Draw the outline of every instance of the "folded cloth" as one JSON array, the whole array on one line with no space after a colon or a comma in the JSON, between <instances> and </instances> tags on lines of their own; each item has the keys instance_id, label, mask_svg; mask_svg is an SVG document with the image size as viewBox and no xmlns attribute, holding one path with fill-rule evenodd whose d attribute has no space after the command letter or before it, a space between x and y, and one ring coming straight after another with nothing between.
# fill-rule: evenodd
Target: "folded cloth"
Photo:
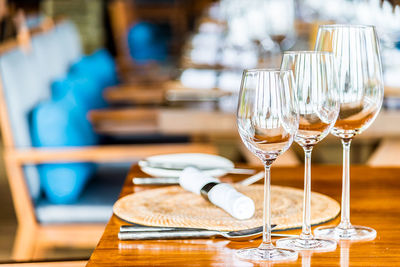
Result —
<instances>
[{"instance_id":1,"label":"folded cloth","mask_svg":"<svg viewBox=\"0 0 400 267\"><path fill-rule=\"evenodd\" d=\"M237 191L231 185L224 183L220 183L219 180L207 175L193 167L187 167L182 172L179 178L179 185L186 190L199 195L201 194L213 204L221 208L237 219L242 220L251 218L254 214L255 210L255 206L253 200Z\"/></svg>"}]
</instances>

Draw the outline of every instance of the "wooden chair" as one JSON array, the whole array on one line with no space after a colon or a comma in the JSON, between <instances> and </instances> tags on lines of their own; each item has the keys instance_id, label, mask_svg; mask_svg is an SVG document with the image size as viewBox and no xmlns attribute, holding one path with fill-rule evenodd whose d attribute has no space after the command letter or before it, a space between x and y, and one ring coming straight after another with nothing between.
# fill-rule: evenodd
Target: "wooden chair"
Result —
<instances>
[{"instance_id":1,"label":"wooden chair","mask_svg":"<svg viewBox=\"0 0 400 267\"><path fill-rule=\"evenodd\" d=\"M130 2L121 0L116 0L110 2L108 6L108 11L110 15L110 22L114 39L116 50L116 59L121 69L131 68L132 63L133 63L130 59L127 37L128 30L132 23L136 18L132 4Z\"/></svg>"},{"instance_id":2,"label":"wooden chair","mask_svg":"<svg viewBox=\"0 0 400 267\"><path fill-rule=\"evenodd\" d=\"M17 260L28 260L42 258L47 249L59 246L69 246L77 248L87 248L94 247L103 232L104 225L111 213L112 203L103 203L97 207L97 216L92 222L89 217L96 208L89 203L81 206L77 205L47 207L72 217L68 221L56 223L43 219L43 210L33 198L32 181L39 178L35 164L47 163L92 162L98 163L121 162L130 162L151 155L168 153L193 152L216 153L215 148L208 145L196 144L137 145L115 146L111 145L105 146L42 148L33 148L30 139L27 113L39 102L49 97L49 81L57 74L66 70L66 66L57 66L56 62L47 62L41 58L36 46L32 44L32 52L23 52L15 40L14 44L8 43L6 47L0 47L0 124L4 146L4 157L6 169L18 222L18 227L14 245L13 258ZM61 50L45 51L52 60L61 60L67 65L75 56L79 56L80 51L61 47ZM64 46L70 47L76 40L59 39L67 34L59 29L67 29L72 26L67 23L56 27L57 35L51 37L53 41L61 40ZM33 65L24 65L25 56L41 61L43 70L32 69ZM18 68L16 82L10 84L10 68ZM50 38L44 32L32 37L32 43L38 38ZM104 186L102 194L111 190L110 185L97 184L98 187ZM16 54L14 61L6 61L5 55ZM86 218L73 221L73 216L79 213ZM87 194L97 194L88 190ZM33 78L41 81L31 82ZM106 194L100 198L108 198ZM52 58L59 55L59 59ZM41 75L36 75L38 70Z\"/></svg>"}]
</instances>

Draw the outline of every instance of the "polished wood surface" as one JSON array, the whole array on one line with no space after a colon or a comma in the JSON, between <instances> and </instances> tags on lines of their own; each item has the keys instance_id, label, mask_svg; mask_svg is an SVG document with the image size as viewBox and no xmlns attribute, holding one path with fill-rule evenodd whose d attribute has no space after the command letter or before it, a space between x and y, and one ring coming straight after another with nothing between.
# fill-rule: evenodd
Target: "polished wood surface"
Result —
<instances>
[{"instance_id":1,"label":"polished wood surface","mask_svg":"<svg viewBox=\"0 0 400 267\"><path fill-rule=\"evenodd\" d=\"M281 266L400 266L400 229L400 169L392 168L372 168L364 166L351 166L351 218L353 223L372 227L378 231L376 239L372 241L352 243L348 242L341 242L335 251L323 253L303 253L296 262L275 263L272 265ZM245 266L258 266L258 264L239 260L234 254L237 249L256 246L260 243L260 239L250 242L232 242L221 238L211 239L143 241L119 241L117 237L119 227L127 223L114 216L112 216L101 239L91 257L87 266ZM312 190L330 196L339 201L341 194L341 166L317 166L312 167ZM278 185L284 185L302 188L303 184L303 167L285 168L272 167L272 183ZM133 186L131 180L133 176L145 176L135 165L128 176L120 196L152 188L153 187ZM228 175L222 179L231 182L244 178L244 176L234 175ZM326 224L337 224L340 219L336 219ZM260 266L271 266L272 264L260 264ZM285 233L299 233L297 230Z\"/></svg>"}]
</instances>

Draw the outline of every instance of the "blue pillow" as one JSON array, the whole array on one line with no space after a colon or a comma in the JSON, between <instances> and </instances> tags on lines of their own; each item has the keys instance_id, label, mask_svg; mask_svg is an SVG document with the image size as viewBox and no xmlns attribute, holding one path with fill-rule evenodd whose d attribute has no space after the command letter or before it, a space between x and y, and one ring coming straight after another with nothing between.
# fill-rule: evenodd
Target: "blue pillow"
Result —
<instances>
[{"instance_id":1,"label":"blue pillow","mask_svg":"<svg viewBox=\"0 0 400 267\"><path fill-rule=\"evenodd\" d=\"M102 94L102 89L99 82L89 77L83 77L77 74L69 73L66 77L57 80L52 83L51 88L51 95L54 100L60 100L68 94L70 94L74 101L76 102L77 106L81 107L82 111L86 113L92 109L96 109L103 108L107 106Z\"/></svg>"},{"instance_id":2,"label":"blue pillow","mask_svg":"<svg viewBox=\"0 0 400 267\"><path fill-rule=\"evenodd\" d=\"M167 56L167 42L165 38L163 38L159 28L152 24L144 22L140 22L135 24L129 29L128 34L128 45L131 57L137 63L142 64L146 63L150 61L157 61L162 62L166 60Z\"/></svg>"},{"instance_id":3,"label":"blue pillow","mask_svg":"<svg viewBox=\"0 0 400 267\"><path fill-rule=\"evenodd\" d=\"M31 126L32 134L32 141L34 146L43 147L83 146L98 144L98 137L94 132L92 126L76 101L72 92L68 92L61 100L49 100L38 105L32 112Z\"/></svg>"},{"instance_id":4,"label":"blue pillow","mask_svg":"<svg viewBox=\"0 0 400 267\"><path fill-rule=\"evenodd\" d=\"M90 78L98 81L102 89L107 87L116 85L118 82L117 76L116 65L114 60L107 50L101 49L90 55L82 57L80 60L71 66L70 72L81 76L82 77Z\"/></svg>"},{"instance_id":5,"label":"blue pillow","mask_svg":"<svg viewBox=\"0 0 400 267\"><path fill-rule=\"evenodd\" d=\"M82 118L76 110L75 104L68 95L59 100L51 100L41 103L32 111L31 122L31 126L32 140L35 147L53 147L93 145L97 140L91 136L90 129L88 129L86 123L82 122ZM95 165L91 163L57 163L55 164L42 164L38 166L41 184L44 192L49 201L56 204L62 204L73 203L78 199L86 184L91 177L95 170Z\"/></svg>"}]
</instances>

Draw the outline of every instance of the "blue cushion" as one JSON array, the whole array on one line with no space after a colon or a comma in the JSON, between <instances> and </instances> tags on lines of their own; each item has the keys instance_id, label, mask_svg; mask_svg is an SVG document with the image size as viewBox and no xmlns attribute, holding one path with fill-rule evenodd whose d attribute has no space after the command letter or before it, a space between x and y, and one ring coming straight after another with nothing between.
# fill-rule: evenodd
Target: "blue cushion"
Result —
<instances>
[{"instance_id":1,"label":"blue cushion","mask_svg":"<svg viewBox=\"0 0 400 267\"><path fill-rule=\"evenodd\" d=\"M91 55L82 57L79 61L72 65L70 71L75 74L98 81L101 87L104 88L111 86L116 85L118 81L117 76L116 65L113 58L106 50L102 49L97 51Z\"/></svg>"},{"instance_id":2,"label":"blue cushion","mask_svg":"<svg viewBox=\"0 0 400 267\"><path fill-rule=\"evenodd\" d=\"M82 113L77 105L73 102L73 98L69 92L65 97L57 101L50 100L40 103L32 112L32 120L31 124L32 140L34 146L43 147L83 146L97 144L98 140L92 129L90 124L85 117L82 117Z\"/></svg>"},{"instance_id":3,"label":"blue cushion","mask_svg":"<svg viewBox=\"0 0 400 267\"><path fill-rule=\"evenodd\" d=\"M106 103L102 95L102 89L98 81L94 80L89 77L84 77L73 73L69 73L66 77L57 80L52 83L51 88L51 95L54 100L59 100L69 94L72 99L81 110L85 113L92 109L97 109L105 107ZM86 113L84 116L86 117Z\"/></svg>"},{"instance_id":4,"label":"blue cushion","mask_svg":"<svg viewBox=\"0 0 400 267\"><path fill-rule=\"evenodd\" d=\"M167 44L166 39L161 37L162 35L159 28L152 24L144 22L140 22L135 24L129 29L128 34L128 45L130 54L134 61L140 64L149 62L150 61L165 61L167 54Z\"/></svg>"},{"instance_id":5,"label":"blue cushion","mask_svg":"<svg viewBox=\"0 0 400 267\"><path fill-rule=\"evenodd\" d=\"M40 104L32 111L31 124L32 141L34 146L43 147L82 146L89 145L94 145L97 141L94 135L88 127L87 123L85 123L77 109L76 103L73 102L69 94L59 100L49 100ZM95 169L95 165L91 163L65 163L63 164L43 164L38 166L41 184L44 192L48 199L52 203L61 204L72 203L78 199L87 182L91 177Z\"/></svg>"}]
</instances>

